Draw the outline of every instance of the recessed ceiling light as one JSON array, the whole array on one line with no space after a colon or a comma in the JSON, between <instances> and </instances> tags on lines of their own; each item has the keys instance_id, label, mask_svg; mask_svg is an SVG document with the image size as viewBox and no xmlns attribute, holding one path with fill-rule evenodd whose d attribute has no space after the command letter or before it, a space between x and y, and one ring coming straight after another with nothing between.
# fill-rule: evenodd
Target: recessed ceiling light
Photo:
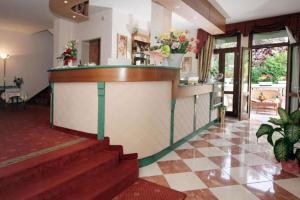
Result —
<instances>
[{"instance_id":1,"label":"recessed ceiling light","mask_svg":"<svg viewBox=\"0 0 300 200\"><path fill-rule=\"evenodd\" d=\"M65 0L64 3L67 4L68 2L69 1Z\"/></svg>"},{"instance_id":2,"label":"recessed ceiling light","mask_svg":"<svg viewBox=\"0 0 300 200\"><path fill-rule=\"evenodd\" d=\"M75 15L72 16L75 20L76 16Z\"/></svg>"}]
</instances>

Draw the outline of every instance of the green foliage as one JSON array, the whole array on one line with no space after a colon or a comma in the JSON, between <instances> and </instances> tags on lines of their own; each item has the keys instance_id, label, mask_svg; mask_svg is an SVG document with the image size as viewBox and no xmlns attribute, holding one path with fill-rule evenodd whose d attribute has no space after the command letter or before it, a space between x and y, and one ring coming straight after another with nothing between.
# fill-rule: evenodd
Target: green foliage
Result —
<instances>
[{"instance_id":1,"label":"green foliage","mask_svg":"<svg viewBox=\"0 0 300 200\"><path fill-rule=\"evenodd\" d=\"M254 63L252 69L252 75L251 82L254 83L258 83L260 78L264 75L270 75L272 76L271 81L275 83L283 79L281 77L285 77L287 73L287 54L284 50L283 52L278 52L273 55L267 55L265 60L263 62L258 64Z\"/></svg>"},{"instance_id":2,"label":"green foliage","mask_svg":"<svg viewBox=\"0 0 300 200\"><path fill-rule=\"evenodd\" d=\"M278 161L288 160L292 160L297 158L300 165L300 149L297 149L294 154L294 146L300 139L300 127L297 123L298 118L299 120L300 115L298 112L294 112L289 116L287 112L283 109L279 107L278 112L280 116L280 119L272 118L268 121L278 127L274 127L268 124L262 124L258 130L256 134L257 138L259 138L264 135L267 135L267 141L273 146L274 144L274 152L275 156ZM281 137L275 141L275 146L272 137L275 132L280 133Z\"/></svg>"}]
</instances>

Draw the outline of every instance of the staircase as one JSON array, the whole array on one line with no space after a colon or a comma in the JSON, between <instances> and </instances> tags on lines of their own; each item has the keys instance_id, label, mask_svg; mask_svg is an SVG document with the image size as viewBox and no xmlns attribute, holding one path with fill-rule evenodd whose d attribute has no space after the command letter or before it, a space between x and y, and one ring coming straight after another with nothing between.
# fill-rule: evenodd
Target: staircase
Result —
<instances>
[{"instance_id":1,"label":"staircase","mask_svg":"<svg viewBox=\"0 0 300 200\"><path fill-rule=\"evenodd\" d=\"M107 200L112 198L134 183L138 177L138 167L137 154L132 154L124 155L122 146L112 145L108 144L110 139L106 138L102 141L87 139L82 142L63 149L52 152L30 159L15 164L4 168L0 168L0 199L6 200L35 199L42 199L46 200L51 199L96 199Z\"/></svg>"},{"instance_id":2,"label":"staircase","mask_svg":"<svg viewBox=\"0 0 300 200\"><path fill-rule=\"evenodd\" d=\"M33 104L37 105L48 106L46 107L50 106L50 96L51 90L49 86L48 87L44 89L37 94L32 97L28 102L29 104Z\"/></svg>"}]
</instances>

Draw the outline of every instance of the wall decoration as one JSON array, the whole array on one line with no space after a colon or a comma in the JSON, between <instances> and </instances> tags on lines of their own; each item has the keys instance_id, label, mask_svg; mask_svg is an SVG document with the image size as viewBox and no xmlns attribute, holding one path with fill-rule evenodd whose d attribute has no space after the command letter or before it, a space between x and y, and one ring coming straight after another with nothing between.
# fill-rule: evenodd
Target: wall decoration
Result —
<instances>
[{"instance_id":1,"label":"wall decoration","mask_svg":"<svg viewBox=\"0 0 300 200\"><path fill-rule=\"evenodd\" d=\"M181 69L183 73L191 73L192 71L192 57L184 57L182 62L182 66Z\"/></svg>"},{"instance_id":2,"label":"wall decoration","mask_svg":"<svg viewBox=\"0 0 300 200\"><path fill-rule=\"evenodd\" d=\"M127 36L119 34L117 36L117 58L120 59L127 59L127 45L128 41Z\"/></svg>"}]
</instances>

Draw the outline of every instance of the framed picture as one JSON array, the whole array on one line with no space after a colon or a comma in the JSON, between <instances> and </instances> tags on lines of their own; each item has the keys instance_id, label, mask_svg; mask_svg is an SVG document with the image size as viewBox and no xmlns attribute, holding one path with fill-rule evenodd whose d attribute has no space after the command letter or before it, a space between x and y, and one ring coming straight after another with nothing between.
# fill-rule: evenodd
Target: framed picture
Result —
<instances>
[{"instance_id":1,"label":"framed picture","mask_svg":"<svg viewBox=\"0 0 300 200\"><path fill-rule=\"evenodd\" d=\"M119 34L117 34L117 58L120 59L127 59L127 44L128 40L127 36Z\"/></svg>"},{"instance_id":2,"label":"framed picture","mask_svg":"<svg viewBox=\"0 0 300 200\"><path fill-rule=\"evenodd\" d=\"M184 57L182 63L182 67L181 69L183 73L191 73L192 71L192 57Z\"/></svg>"}]
</instances>

